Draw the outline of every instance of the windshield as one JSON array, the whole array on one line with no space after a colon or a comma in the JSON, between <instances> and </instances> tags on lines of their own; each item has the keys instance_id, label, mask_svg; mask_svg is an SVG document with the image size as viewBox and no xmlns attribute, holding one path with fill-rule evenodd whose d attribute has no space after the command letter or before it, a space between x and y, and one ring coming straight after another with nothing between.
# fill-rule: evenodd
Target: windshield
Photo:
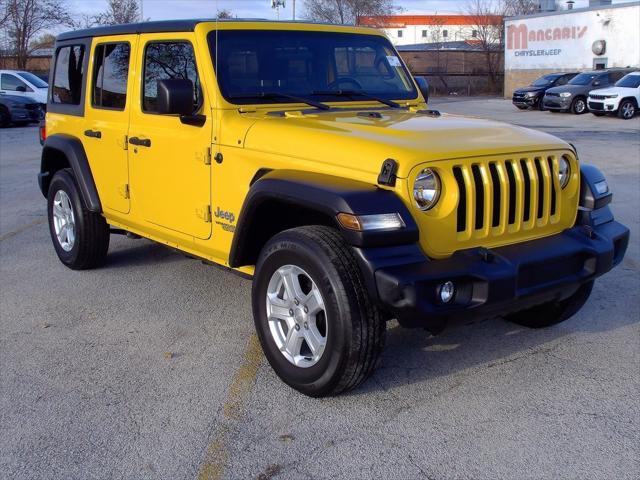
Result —
<instances>
[{"instance_id":1,"label":"windshield","mask_svg":"<svg viewBox=\"0 0 640 480\"><path fill-rule=\"evenodd\" d=\"M48 84L34 74L27 72L16 72L18 76L22 77L25 81L26 80L38 88L48 88Z\"/></svg>"},{"instance_id":2,"label":"windshield","mask_svg":"<svg viewBox=\"0 0 640 480\"><path fill-rule=\"evenodd\" d=\"M538 79L531 84L531 86L537 87L541 87L546 86L554 82L558 77L553 75L547 75L549 76L544 76Z\"/></svg>"},{"instance_id":3,"label":"windshield","mask_svg":"<svg viewBox=\"0 0 640 480\"><path fill-rule=\"evenodd\" d=\"M617 87L636 88L640 86L640 74L629 74L618 81L615 85Z\"/></svg>"},{"instance_id":4,"label":"windshield","mask_svg":"<svg viewBox=\"0 0 640 480\"><path fill-rule=\"evenodd\" d=\"M590 73L581 73L572 79L569 83L569 84L574 85L586 85L590 84L593 79L598 76L598 74Z\"/></svg>"},{"instance_id":5,"label":"windshield","mask_svg":"<svg viewBox=\"0 0 640 480\"><path fill-rule=\"evenodd\" d=\"M352 101L363 99L344 95L344 91L361 92L386 100L416 99L417 94L410 76L388 40L382 36L326 32L247 30L220 30L209 33L209 42L222 94L228 100L237 104L278 103L293 103L291 99L276 94L283 94L326 102ZM216 36L218 44L216 60Z\"/></svg>"}]
</instances>

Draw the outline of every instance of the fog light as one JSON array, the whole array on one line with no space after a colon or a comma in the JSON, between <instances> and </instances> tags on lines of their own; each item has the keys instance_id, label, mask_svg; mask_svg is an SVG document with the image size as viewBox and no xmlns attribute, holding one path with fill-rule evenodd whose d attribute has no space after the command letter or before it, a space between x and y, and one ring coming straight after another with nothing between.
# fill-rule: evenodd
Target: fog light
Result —
<instances>
[{"instance_id":1,"label":"fog light","mask_svg":"<svg viewBox=\"0 0 640 480\"><path fill-rule=\"evenodd\" d=\"M447 281L440 286L439 291L440 300L444 303L450 302L453 298L455 294L455 287L453 282Z\"/></svg>"}]
</instances>

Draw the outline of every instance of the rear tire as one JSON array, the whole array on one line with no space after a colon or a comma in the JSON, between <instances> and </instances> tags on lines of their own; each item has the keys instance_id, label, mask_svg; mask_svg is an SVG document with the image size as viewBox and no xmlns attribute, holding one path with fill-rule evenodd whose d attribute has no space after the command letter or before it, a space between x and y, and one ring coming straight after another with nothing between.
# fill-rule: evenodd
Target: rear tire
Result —
<instances>
[{"instance_id":1,"label":"rear tire","mask_svg":"<svg viewBox=\"0 0 640 480\"><path fill-rule=\"evenodd\" d=\"M586 303L592 291L594 280L584 284L571 296L559 302L551 302L509 315L505 316L505 319L513 323L532 328L542 328L554 325L568 319L577 313Z\"/></svg>"},{"instance_id":2,"label":"rear tire","mask_svg":"<svg viewBox=\"0 0 640 480\"><path fill-rule=\"evenodd\" d=\"M94 268L103 264L109 247L110 233L109 227L102 215L89 211L82 200L72 170L67 168L58 171L53 177L50 184L48 194L48 218L51 237L57 254L62 263L73 270L81 270Z\"/></svg>"},{"instance_id":3,"label":"rear tire","mask_svg":"<svg viewBox=\"0 0 640 480\"><path fill-rule=\"evenodd\" d=\"M354 254L336 230L322 226L306 226L281 232L272 238L264 247L257 262L252 291L253 312L257 333L266 357L277 375L288 385L306 395L316 397L335 395L360 385L374 370L383 347L386 325L381 313L369 298ZM316 308L305 309L315 299ZM310 348L321 343L321 349Z\"/></svg>"}]
</instances>

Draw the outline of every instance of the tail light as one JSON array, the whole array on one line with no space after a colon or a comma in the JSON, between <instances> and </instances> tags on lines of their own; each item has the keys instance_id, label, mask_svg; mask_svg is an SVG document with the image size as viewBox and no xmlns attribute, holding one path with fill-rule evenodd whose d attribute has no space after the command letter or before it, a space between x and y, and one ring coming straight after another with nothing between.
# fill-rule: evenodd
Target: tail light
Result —
<instances>
[{"instance_id":1,"label":"tail light","mask_svg":"<svg viewBox=\"0 0 640 480\"><path fill-rule=\"evenodd\" d=\"M44 119L40 121L39 128L39 135L40 145L44 145L47 136L46 131L46 123Z\"/></svg>"}]
</instances>

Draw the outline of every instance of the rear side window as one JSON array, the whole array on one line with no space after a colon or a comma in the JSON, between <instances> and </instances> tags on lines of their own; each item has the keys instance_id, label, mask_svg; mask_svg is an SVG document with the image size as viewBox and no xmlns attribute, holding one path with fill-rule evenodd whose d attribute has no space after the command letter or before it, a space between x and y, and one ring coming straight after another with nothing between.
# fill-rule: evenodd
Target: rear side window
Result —
<instances>
[{"instance_id":1,"label":"rear side window","mask_svg":"<svg viewBox=\"0 0 640 480\"><path fill-rule=\"evenodd\" d=\"M129 43L111 43L96 46L94 57L94 67L92 97L92 103L93 107L112 109L124 110L126 102L128 73L129 69L130 47Z\"/></svg>"},{"instance_id":2,"label":"rear side window","mask_svg":"<svg viewBox=\"0 0 640 480\"><path fill-rule=\"evenodd\" d=\"M72 45L61 47L58 51L56 59L51 101L55 104L80 105L82 97L82 88L84 81L84 61L85 49L84 45Z\"/></svg>"},{"instance_id":3,"label":"rear side window","mask_svg":"<svg viewBox=\"0 0 640 480\"><path fill-rule=\"evenodd\" d=\"M193 98L194 102L194 108L200 104L199 99L200 87L193 47L189 42L155 42L147 45L145 52L144 67L143 111L150 113L157 112L157 80L174 79L186 79L191 80L194 86Z\"/></svg>"},{"instance_id":4,"label":"rear side window","mask_svg":"<svg viewBox=\"0 0 640 480\"><path fill-rule=\"evenodd\" d=\"M23 88L19 91L26 92L34 91L27 86L24 82L15 76L11 74L2 74L0 78L0 89L6 91L18 91L19 86Z\"/></svg>"}]
</instances>

